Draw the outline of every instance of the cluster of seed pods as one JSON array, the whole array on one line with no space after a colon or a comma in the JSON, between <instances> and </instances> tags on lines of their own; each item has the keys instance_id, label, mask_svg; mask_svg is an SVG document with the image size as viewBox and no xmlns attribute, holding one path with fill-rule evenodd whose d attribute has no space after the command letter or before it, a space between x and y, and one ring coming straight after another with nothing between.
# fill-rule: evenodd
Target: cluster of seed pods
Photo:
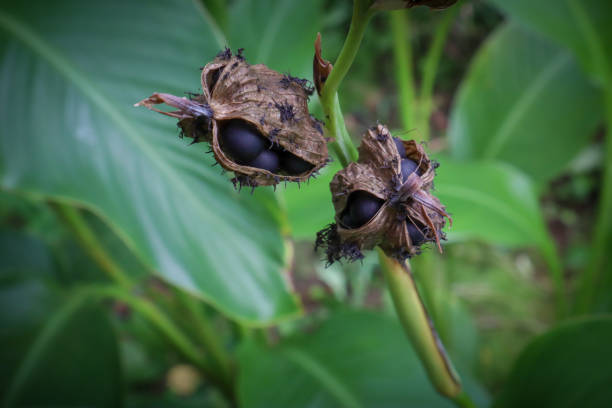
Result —
<instances>
[{"instance_id":1,"label":"cluster of seed pods","mask_svg":"<svg viewBox=\"0 0 612 408\"><path fill-rule=\"evenodd\" d=\"M335 175L330 185L335 212L335 222L318 233L316 246L325 248L328 264L341 259L355 260L363 258L362 251L373 248L378 245L390 256L402 260L419 253L421 245L434 241L441 251L440 240L444 238L443 228L447 219L452 222L439 200L430 193L437 164L429 160L422 147L413 140L403 141L393 137L385 126L379 125L368 130L361 141L358 162L350 164Z\"/></svg>"},{"instance_id":2,"label":"cluster of seed pods","mask_svg":"<svg viewBox=\"0 0 612 408\"><path fill-rule=\"evenodd\" d=\"M136 104L178 119L178 124L184 136L192 138L194 143L208 142L217 162L226 170L234 172L235 176L232 180L235 185L255 187L265 185L275 185L281 182L302 182L314 175L328 162L327 142L323 135L322 123L309 114L307 102L314 89L307 81L274 71L263 65L249 65L239 51L235 56L227 48L201 70L202 93L185 98L163 93L156 93ZM164 103L178 110L170 112L160 111L153 106Z\"/></svg>"},{"instance_id":3,"label":"cluster of seed pods","mask_svg":"<svg viewBox=\"0 0 612 408\"><path fill-rule=\"evenodd\" d=\"M308 81L273 71L263 65L249 65L239 52L235 56L227 48L201 70L202 94L193 94L188 98L158 92L136 104L177 119L182 135L193 139L193 143L208 142L216 160L224 169L236 173L232 181L236 187L274 185L280 182L302 182L315 175L328 161L328 152L321 122L309 114L307 102L314 89ZM435 242L439 249L446 218L451 220L438 199L430 194L436 164L429 160L422 147L413 141L404 141L393 137L385 126L378 125L366 131L359 149L359 161L349 165L335 175L330 185L335 211L335 221L317 234L316 247L325 247L328 265L340 259L354 260L363 258L362 252L378 245L390 256L403 260L420 252L420 246L428 242ZM314 62L315 84L318 91L333 67L320 57L320 39L318 37ZM156 109L157 104L165 104L177 109L169 112Z\"/></svg>"}]
</instances>

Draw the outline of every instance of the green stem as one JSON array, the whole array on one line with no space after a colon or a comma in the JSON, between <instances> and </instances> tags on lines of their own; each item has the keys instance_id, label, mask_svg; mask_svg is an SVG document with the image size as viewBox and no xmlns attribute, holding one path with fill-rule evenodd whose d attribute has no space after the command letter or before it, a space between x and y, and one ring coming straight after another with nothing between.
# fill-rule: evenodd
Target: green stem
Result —
<instances>
[{"instance_id":1,"label":"green stem","mask_svg":"<svg viewBox=\"0 0 612 408\"><path fill-rule=\"evenodd\" d=\"M104 249L102 245L96 237L77 208L69 205L58 203L51 203L52 207L60 217L78 238L79 242L84 249L111 279L123 287L128 288L132 287L132 281L113 260Z\"/></svg>"},{"instance_id":2,"label":"green stem","mask_svg":"<svg viewBox=\"0 0 612 408\"><path fill-rule=\"evenodd\" d=\"M106 298L111 298L124 302L128 305L137 313L143 317L171 343L181 355L197 367L203 373L206 378L219 387L226 397L231 401L234 399L233 383L230 380L229 384L224 378L219 378L215 370L212 369L205 358L203 352L195 345L192 342L170 318L150 300L138 297L121 288L114 286L91 286L82 289L89 298L96 297L101 299Z\"/></svg>"},{"instance_id":3,"label":"green stem","mask_svg":"<svg viewBox=\"0 0 612 408\"><path fill-rule=\"evenodd\" d=\"M415 125L415 96L412 53L412 47L409 38L409 19L406 10L390 12L390 23L393 41L394 69L396 82L398 87L398 91L399 112L402 125L404 130L411 130Z\"/></svg>"},{"instance_id":4,"label":"green stem","mask_svg":"<svg viewBox=\"0 0 612 408\"><path fill-rule=\"evenodd\" d=\"M606 133L604 144L604 168L602 176L601 191L597 220L595 224L595 229L590 260L582 280L582 285L578 300L578 312L585 313L591 309L597 293L602 272L611 270L609 257L612 252L612 216L611 212L612 206L612 77L604 90Z\"/></svg>"},{"instance_id":5,"label":"green stem","mask_svg":"<svg viewBox=\"0 0 612 408\"><path fill-rule=\"evenodd\" d=\"M422 81L419 98L419 116L417 124L422 141L428 141L430 132L429 120L434 107L433 96L433 88L446 38L452 22L459 11L459 7L451 7L442 14L441 21L437 24L433 39L424 60Z\"/></svg>"},{"instance_id":6,"label":"green stem","mask_svg":"<svg viewBox=\"0 0 612 408\"><path fill-rule=\"evenodd\" d=\"M112 298L124 302L147 320L163 335L172 343L181 354L205 372L207 372L208 368L201 352L197 349L186 335L182 333L180 329L152 302L143 298L139 298L120 288L112 286L94 286L83 289L88 293L99 298Z\"/></svg>"},{"instance_id":7,"label":"green stem","mask_svg":"<svg viewBox=\"0 0 612 408\"><path fill-rule=\"evenodd\" d=\"M28 378L46 350L51 341L61 330L75 313L82 307L89 297L84 293L79 292L66 301L45 323L19 365L17 371L13 373L9 386L4 390L3 407L11 407L16 406L16 400L26 390L23 390Z\"/></svg>"},{"instance_id":8,"label":"green stem","mask_svg":"<svg viewBox=\"0 0 612 408\"><path fill-rule=\"evenodd\" d=\"M445 352L419 295L411 274L406 272L398 262L387 257L382 250L378 249L380 260L394 303L399 318L406 333L425 368L431 381L439 392L453 401L460 407L470 408L474 406L468 396L462 392L459 378ZM325 84L321 94L321 103L327 119L327 127L335 141L332 145L344 167L351 161L355 161L358 155L345 127L337 95L338 87L349 69L356 55L368 22L374 12L369 9L369 0L354 0L353 14L350 29L341 52Z\"/></svg>"},{"instance_id":9,"label":"green stem","mask_svg":"<svg viewBox=\"0 0 612 408\"><path fill-rule=\"evenodd\" d=\"M369 9L369 0L354 0L353 14L350 27L342 49L329 76L326 80L320 95L321 104L326 118L326 125L333 140L330 145L343 166L358 158L357 150L351 140L345 125L337 93L340 84L347 73L354 60L362 40L367 25L374 12Z\"/></svg>"},{"instance_id":10,"label":"green stem","mask_svg":"<svg viewBox=\"0 0 612 408\"><path fill-rule=\"evenodd\" d=\"M565 281L563 277L563 268L561 264L559 255L554 242L551 238L547 237L540 245L541 254L549 269L555 291L557 319L561 319L566 316L568 309L568 304L566 296Z\"/></svg>"},{"instance_id":11,"label":"green stem","mask_svg":"<svg viewBox=\"0 0 612 408\"><path fill-rule=\"evenodd\" d=\"M128 292L133 286L133 282L107 252L88 225L86 221L76 208L65 204L57 203L50 204L74 233L85 250L109 277L121 287L95 287L95 289L89 289L90 293L103 297L111 297L125 302L146 319L169 340L182 355L201 369L203 373L220 387L228 397L232 398L231 382L226 382L225 370L221 379L208 365L202 352L196 348L185 334L152 302L132 295Z\"/></svg>"},{"instance_id":12,"label":"green stem","mask_svg":"<svg viewBox=\"0 0 612 408\"><path fill-rule=\"evenodd\" d=\"M378 248L380 263L392 297L397 315L414 349L424 366L430 380L439 393L451 399L457 398L461 393L461 385L460 380L440 341L418 292L410 270L408 264L404 266L392 259L386 256L382 250Z\"/></svg>"},{"instance_id":13,"label":"green stem","mask_svg":"<svg viewBox=\"0 0 612 408\"><path fill-rule=\"evenodd\" d=\"M577 308L579 312L585 313L591 309L598 289L601 285L601 271L609 270L609 255L612 248L612 215L609 211L612 207L612 61L609 61L604 40L600 35L582 2L578 0L568 0L567 4L574 18L573 22L578 28L587 47L589 54L597 75L603 82L606 135L605 139L602 182L601 194L590 259L586 271L582 278L580 292L578 296Z\"/></svg>"},{"instance_id":14,"label":"green stem","mask_svg":"<svg viewBox=\"0 0 612 408\"><path fill-rule=\"evenodd\" d=\"M219 337L210 323L201 304L194 298L188 294L182 291L177 289L176 294L178 299L185 308L190 316L191 320L194 324L194 328L205 349L210 355L216 367L221 373L226 383L231 384L233 380L232 360Z\"/></svg>"},{"instance_id":15,"label":"green stem","mask_svg":"<svg viewBox=\"0 0 612 408\"><path fill-rule=\"evenodd\" d=\"M458 408L476 408L476 406L467 393L463 392L462 392L454 398L452 400Z\"/></svg>"}]
</instances>

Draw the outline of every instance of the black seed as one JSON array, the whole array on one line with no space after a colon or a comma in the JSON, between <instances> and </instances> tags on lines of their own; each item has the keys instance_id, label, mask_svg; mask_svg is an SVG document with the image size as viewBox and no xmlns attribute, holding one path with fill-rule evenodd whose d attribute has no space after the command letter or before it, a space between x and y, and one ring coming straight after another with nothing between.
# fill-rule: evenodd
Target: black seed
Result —
<instances>
[{"instance_id":1,"label":"black seed","mask_svg":"<svg viewBox=\"0 0 612 408\"><path fill-rule=\"evenodd\" d=\"M354 228L355 223L354 222L351 217L349 211L347 211L345 210L341 217L341 222L342 226L349 229Z\"/></svg>"},{"instance_id":2,"label":"black seed","mask_svg":"<svg viewBox=\"0 0 612 408\"><path fill-rule=\"evenodd\" d=\"M413 246L419 246L424 243L426 239L422 231L409 220L406 221L408 233Z\"/></svg>"},{"instance_id":3,"label":"black seed","mask_svg":"<svg viewBox=\"0 0 612 408\"><path fill-rule=\"evenodd\" d=\"M405 147L402 142L399 138L394 137L393 139L394 141L400 156L400 157L405 158L407 158L407 154L405 148Z\"/></svg>"},{"instance_id":4,"label":"black seed","mask_svg":"<svg viewBox=\"0 0 612 408\"><path fill-rule=\"evenodd\" d=\"M291 175L296 175L305 173L313 168L312 164L298 157L287 151L284 151L280 156L281 168Z\"/></svg>"},{"instance_id":5,"label":"black seed","mask_svg":"<svg viewBox=\"0 0 612 408\"><path fill-rule=\"evenodd\" d=\"M383 201L363 191L355 191L349 198L348 203L350 216L353 221L355 227L359 227L367 223L378 211L382 205Z\"/></svg>"},{"instance_id":6,"label":"black seed","mask_svg":"<svg viewBox=\"0 0 612 408\"><path fill-rule=\"evenodd\" d=\"M401 162L401 166L402 182L405 182L409 175L415 171L416 169L418 175L421 175L421 171L419 168L417 171L417 163L414 161L410 159L402 159Z\"/></svg>"},{"instance_id":7,"label":"black seed","mask_svg":"<svg viewBox=\"0 0 612 408\"><path fill-rule=\"evenodd\" d=\"M258 132L256 128L242 121L236 120L231 120L223 129L221 135L221 146L225 152L229 154L238 164L245 164L255 159L265 149L268 144L267 140Z\"/></svg>"},{"instance_id":8,"label":"black seed","mask_svg":"<svg viewBox=\"0 0 612 408\"><path fill-rule=\"evenodd\" d=\"M249 166L264 169L269 171L273 173L277 172L279 167L279 158L276 152L269 150L263 150L253 161L248 164Z\"/></svg>"}]
</instances>

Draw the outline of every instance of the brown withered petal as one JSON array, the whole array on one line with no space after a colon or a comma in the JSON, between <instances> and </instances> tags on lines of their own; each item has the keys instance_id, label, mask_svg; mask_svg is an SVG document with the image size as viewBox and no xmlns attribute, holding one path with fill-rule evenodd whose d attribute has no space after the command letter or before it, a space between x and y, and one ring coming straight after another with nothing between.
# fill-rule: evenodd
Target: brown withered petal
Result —
<instances>
[{"instance_id":1,"label":"brown withered petal","mask_svg":"<svg viewBox=\"0 0 612 408\"><path fill-rule=\"evenodd\" d=\"M322 58L321 53L321 34L317 32L317 37L315 41L315 52L313 62L313 80L318 94L320 95L323 86L327 78L330 74L334 66L328 61Z\"/></svg>"},{"instance_id":2,"label":"brown withered petal","mask_svg":"<svg viewBox=\"0 0 612 408\"><path fill-rule=\"evenodd\" d=\"M326 248L328 265L343 258L350 260L360 259L363 251L379 246L390 256L403 260L420 252L420 244L412 243L407 226L407 221L418 228L423 233L425 242L435 242L441 252L440 240L444 238L443 228L447 217L452 224L451 219L438 199L430 194L437 164L429 159L421 145L412 140L402 142L406 150L407 156L417 164L420 175L415 171L406 178L405 182L401 182L401 158L391 134L385 126L379 125L369 129L363 137L359 150L359 162L352 163L335 175L330 184L335 214L335 222L318 233L316 246ZM354 191L363 191L383 201L379 210L367 223L357 228L346 228L341 221L341 216L346 209L349 197Z\"/></svg>"},{"instance_id":3,"label":"brown withered petal","mask_svg":"<svg viewBox=\"0 0 612 408\"><path fill-rule=\"evenodd\" d=\"M252 186L275 185L282 181L302 182L318 172L328 161L328 152L321 122L309 114L308 99L314 90L308 81L276 72L263 65L249 65L241 54L234 55L227 49L202 69L201 81L203 93L186 98L162 93L156 93L136 104L178 119L183 136L193 138L193 143L204 141L209 143L216 160L224 169L235 173L234 184ZM223 126L231 120L239 120L255 128L278 151L284 150L308 163L312 167L300 174L291 174L281 169L276 174L264 169L236 163L221 147L220 139ZM165 112L153 107L162 103L171 106L175 111Z\"/></svg>"},{"instance_id":4,"label":"brown withered petal","mask_svg":"<svg viewBox=\"0 0 612 408\"><path fill-rule=\"evenodd\" d=\"M395 10L415 7L416 6L427 6L434 9L444 9L449 7L456 3L459 0L375 0L370 7L374 9L381 10Z\"/></svg>"}]
</instances>

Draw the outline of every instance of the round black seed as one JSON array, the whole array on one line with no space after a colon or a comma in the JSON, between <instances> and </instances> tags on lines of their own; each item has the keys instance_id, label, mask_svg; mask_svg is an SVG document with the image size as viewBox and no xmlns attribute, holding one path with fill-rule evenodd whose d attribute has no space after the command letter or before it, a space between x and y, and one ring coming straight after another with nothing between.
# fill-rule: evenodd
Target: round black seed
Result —
<instances>
[{"instance_id":1,"label":"round black seed","mask_svg":"<svg viewBox=\"0 0 612 408\"><path fill-rule=\"evenodd\" d=\"M271 150L263 150L255 159L248 164L249 166L264 169L269 171L273 173L277 172L279 167L279 159L278 154Z\"/></svg>"},{"instance_id":2,"label":"round black seed","mask_svg":"<svg viewBox=\"0 0 612 408\"><path fill-rule=\"evenodd\" d=\"M349 210L350 216L356 228L365 224L375 215L382 205L383 201L363 191L359 191L352 193L349 199Z\"/></svg>"},{"instance_id":3,"label":"round black seed","mask_svg":"<svg viewBox=\"0 0 612 408\"><path fill-rule=\"evenodd\" d=\"M229 154L237 163L242 164L248 163L258 157L268 144L268 141L258 132L256 128L242 121L237 120L233 120L223 127L221 134L221 146L225 152Z\"/></svg>"},{"instance_id":4,"label":"round black seed","mask_svg":"<svg viewBox=\"0 0 612 408\"><path fill-rule=\"evenodd\" d=\"M348 228L354 228L354 224L355 224L350 215L349 211L344 211L344 213L342 215L340 220L343 227Z\"/></svg>"},{"instance_id":5,"label":"round black seed","mask_svg":"<svg viewBox=\"0 0 612 408\"><path fill-rule=\"evenodd\" d=\"M416 170L418 175L421 175L421 170L417 168L417 163L414 161L410 159L402 159L401 162L401 169L402 179L403 183L408 177L408 176Z\"/></svg>"},{"instance_id":6,"label":"round black seed","mask_svg":"<svg viewBox=\"0 0 612 408\"><path fill-rule=\"evenodd\" d=\"M399 138L394 137L393 139L394 141L398 151L401 158L407 158L407 154L405 148L405 147L402 142Z\"/></svg>"},{"instance_id":7,"label":"round black seed","mask_svg":"<svg viewBox=\"0 0 612 408\"><path fill-rule=\"evenodd\" d=\"M407 229L413 246L419 246L424 243L426 239L422 231L409 220L406 221L407 227Z\"/></svg>"},{"instance_id":8,"label":"round black seed","mask_svg":"<svg viewBox=\"0 0 612 408\"><path fill-rule=\"evenodd\" d=\"M281 168L291 175L297 175L302 174L312 169L313 165L306 161L298 157L287 151L284 151L280 156Z\"/></svg>"}]
</instances>

